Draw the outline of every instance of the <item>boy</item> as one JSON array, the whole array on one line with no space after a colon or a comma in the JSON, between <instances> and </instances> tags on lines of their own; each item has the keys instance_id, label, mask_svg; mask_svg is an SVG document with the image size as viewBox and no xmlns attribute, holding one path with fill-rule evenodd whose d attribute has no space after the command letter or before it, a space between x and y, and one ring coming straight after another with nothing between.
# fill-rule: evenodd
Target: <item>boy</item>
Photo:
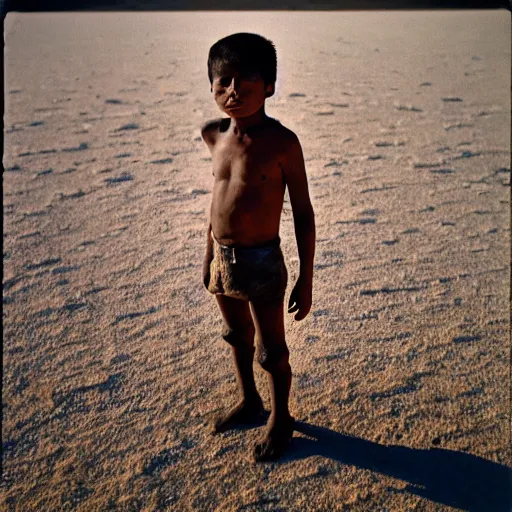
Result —
<instances>
[{"instance_id":1,"label":"boy","mask_svg":"<svg viewBox=\"0 0 512 512\"><path fill-rule=\"evenodd\" d=\"M312 283L315 237L314 214L310 200L301 146L295 134L265 114L265 100L274 93L276 77L276 51L271 42L256 34L240 33L225 37L213 45L209 52L208 69L211 91L218 106L228 117L209 122L202 128L202 136L212 155L214 185L207 239L207 249L203 267L203 282L208 291L215 295L226 326L223 337L232 347L242 400L236 407L219 418L215 425L215 432L222 432L237 425L255 423L264 411L262 401L256 389L253 372L254 336L259 340L258 363L268 373L272 399L272 409L265 438L254 447L255 461L273 460L284 452L292 437L294 421L287 408L291 381L291 371L284 330L284 296L287 283L287 272L280 247L279 226L285 190L287 185L293 213L300 264L300 275L290 297L288 313L296 312L295 320L302 320L310 311L312 300Z\"/></svg>"}]
</instances>

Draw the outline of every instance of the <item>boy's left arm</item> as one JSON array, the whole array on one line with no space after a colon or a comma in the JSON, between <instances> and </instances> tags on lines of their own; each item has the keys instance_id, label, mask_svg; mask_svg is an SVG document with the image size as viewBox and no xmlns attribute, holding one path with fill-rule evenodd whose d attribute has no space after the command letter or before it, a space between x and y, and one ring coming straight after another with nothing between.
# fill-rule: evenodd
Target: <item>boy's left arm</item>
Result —
<instances>
[{"instance_id":1,"label":"boy's left arm","mask_svg":"<svg viewBox=\"0 0 512 512\"><path fill-rule=\"evenodd\" d=\"M288 309L289 313L297 312L294 318L298 321L306 317L312 306L312 290L313 268L315 249L315 223L314 214L310 199L303 154L298 138L294 134L290 141L284 168L286 180L293 213L295 232L300 263L300 270L297 282L291 294Z\"/></svg>"}]
</instances>

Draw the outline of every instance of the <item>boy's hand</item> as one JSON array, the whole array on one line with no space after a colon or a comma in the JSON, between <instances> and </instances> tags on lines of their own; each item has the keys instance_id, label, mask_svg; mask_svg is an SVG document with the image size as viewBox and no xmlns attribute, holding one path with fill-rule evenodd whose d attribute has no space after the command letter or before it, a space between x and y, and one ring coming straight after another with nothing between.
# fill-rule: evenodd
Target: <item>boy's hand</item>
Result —
<instances>
[{"instance_id":1,"label":"boy's hand","mask_svg":"<svg viewBox=\"0 0 512 512\"><path fill-rule=\"evenodd\" d=\"M312 303L312 282L299 278L291 294L288 306L288 313L293 313L297 311L297 313L294 318L297 321L304 319L310 311Z\"/></svg>"},{"instance_id":2,"label":"boy's hand","mask_svg":"<svg viewBox=\"0 0 512 512\"><path fill-rule=\"evenodd\" d=\"M211 275L210 274L210 265L213 259L213 251L208 250L211 248L208 248L203 262L203 283L206 289L208 290Z\"/></svg>"},{"instance_id":3,"label":"boy's hand","mask_svg":"<svg viewBox=\"0 0 512 512\"><path fill-rule=\"evenodd\" d=\"M203 279L203 284L207 290L209 288L208 287L210 279L210 260L207 254L206 256L203 263L203 273L202 271Z\"/></svg>"}]
</instances>

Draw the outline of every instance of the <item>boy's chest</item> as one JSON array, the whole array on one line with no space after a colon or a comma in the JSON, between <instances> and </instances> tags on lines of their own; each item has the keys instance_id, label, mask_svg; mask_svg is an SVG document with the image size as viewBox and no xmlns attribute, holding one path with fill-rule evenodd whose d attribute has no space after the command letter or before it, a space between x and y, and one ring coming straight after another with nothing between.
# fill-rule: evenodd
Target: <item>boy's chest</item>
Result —
<instances>
[{"instance_id":1,"label":"boy's chest","mask_svg":"<svg viewBox=\"0 0 512 512\"><path fill-rule=\"evenodd\" d=\"M244 140L240 142L231 140L219 141L212 155L213 170L216 180L232 180L241 181L249 185L257 185L283 179L282 170L281 155L272 142L266 139L264 140Z\"/></svg>"}]
</instances>

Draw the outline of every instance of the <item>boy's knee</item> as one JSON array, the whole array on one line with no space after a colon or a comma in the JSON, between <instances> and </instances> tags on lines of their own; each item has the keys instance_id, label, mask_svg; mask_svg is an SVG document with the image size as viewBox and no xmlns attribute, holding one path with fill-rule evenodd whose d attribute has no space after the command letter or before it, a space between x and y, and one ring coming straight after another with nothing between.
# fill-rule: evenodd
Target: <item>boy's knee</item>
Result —
<instances>
[{"instance_id":1,"label":"boy's knee","mask_svg":"<svg viewBox=\"0 0 512 512\"><path fill-rule=\"evenodd\" d=\"M286 345L282 344L268 347L260 346L258 357L258 362L263 369L268 372L271 373L276 370L284 369L287 364L288 366L289 356L289 351Z\"/></svg>"},{"instance_id":2,"label":"boy's knee","mask_svg":"<svg viewBox=\"0 0 512 512\"><path fill-rule=\"evenodd\" d=\"M255 329L253 325L247 323L247 324L233 328L226 327L222 333L222 338L234 347L252 342L255 334Z\"/></svg>"}]
</instances>

